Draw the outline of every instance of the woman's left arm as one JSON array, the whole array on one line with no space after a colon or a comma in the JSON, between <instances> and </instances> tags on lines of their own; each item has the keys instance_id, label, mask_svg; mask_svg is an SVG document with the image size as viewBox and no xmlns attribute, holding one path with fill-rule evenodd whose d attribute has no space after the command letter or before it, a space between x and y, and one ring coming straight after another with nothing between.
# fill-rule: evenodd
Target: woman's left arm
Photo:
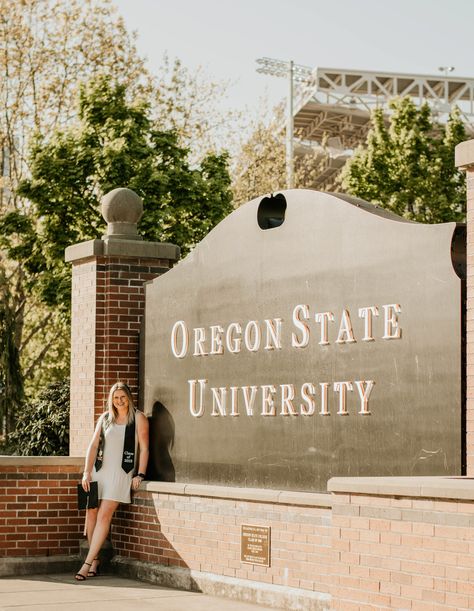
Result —
<instances>
[{"instance_id":1,"label":"woman's left arm","mask_svg":"<svg viewBox=\"0 0 474 611\"><path fill-rule=\"evenodd\" d=\"M137 475L132 480L132 487L134 490L138 489L141 483L145 478L144 476L146 472L149 456L149 427L148 420L142 412L136 411L136 422L138 438L139 452L139 462Z\"/></svg>"}]
</instances>

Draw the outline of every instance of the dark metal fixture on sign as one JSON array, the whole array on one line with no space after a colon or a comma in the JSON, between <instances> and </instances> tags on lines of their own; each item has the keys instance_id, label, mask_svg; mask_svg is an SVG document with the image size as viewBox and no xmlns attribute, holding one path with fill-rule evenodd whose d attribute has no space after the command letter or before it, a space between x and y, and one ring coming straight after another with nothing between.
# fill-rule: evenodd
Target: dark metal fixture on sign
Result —
<instances>
[{"instance_id":1,"label":"dark metal fixture on sign","mask_svg":"<svg viewBox=\"0 0 474 611\"><path fill-rule=\"evenodd\" d=\"M286 199L283 194L280 193L275 196L273 194L268 197L264 197L261 201L257 213L257 219L259 227L264 230L278 227L282 225L285 219L285 214L287 206Z\"/></svg>"}]
</instances>

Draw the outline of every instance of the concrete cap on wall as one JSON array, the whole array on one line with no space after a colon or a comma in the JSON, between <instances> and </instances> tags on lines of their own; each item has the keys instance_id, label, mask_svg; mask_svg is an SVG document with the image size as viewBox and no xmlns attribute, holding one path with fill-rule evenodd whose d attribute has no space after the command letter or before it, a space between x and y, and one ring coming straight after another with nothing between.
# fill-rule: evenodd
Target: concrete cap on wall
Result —
<instances>
[{"instance_id":1,"label":"concrete cap on wall","mask_svg":"<svg viewBox=\"0 0 474 611\"><path fill-rule=\"evenodd\" d=\"M129 240L143 240L138 234L137 224L143 214L143 201L133 190L126 188L116 188L105 195L101 201L101 210L103 217L107 223L107 232L103 237L104 240L124 239Z\"/></svg>"},{"instance_id":2,"label":"concrete cap on wall","mask_svg":"<svg viewBox=\"0 0 474 611\"><path fill-rule=\"evenodd\" d=\"M471 169L474 165L474 139L469 140L458 144L455 148L455 165L460 169Z\"/></svg>"}]
</instances>

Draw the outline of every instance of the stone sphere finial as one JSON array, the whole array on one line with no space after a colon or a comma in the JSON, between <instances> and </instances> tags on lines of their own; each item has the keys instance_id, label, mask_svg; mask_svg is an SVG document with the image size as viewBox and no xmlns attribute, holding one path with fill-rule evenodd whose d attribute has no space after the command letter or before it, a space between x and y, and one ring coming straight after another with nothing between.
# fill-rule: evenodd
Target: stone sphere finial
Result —
<instances>
[{"instance_id":1,"label":"stone sphere finial","mask_svg":"<svg viewBox=\"0 0 474 611\"><path fill-rule=\"evenodd\" d=\"M113 239L140 240L143 238L138 235L137 224L143 213L143 201L135 192L127 188L116 188L105 195L101 201L101 210L103 217L107 223L107 234L103 236L103 239Z\"/></svg>"}]
</instances>

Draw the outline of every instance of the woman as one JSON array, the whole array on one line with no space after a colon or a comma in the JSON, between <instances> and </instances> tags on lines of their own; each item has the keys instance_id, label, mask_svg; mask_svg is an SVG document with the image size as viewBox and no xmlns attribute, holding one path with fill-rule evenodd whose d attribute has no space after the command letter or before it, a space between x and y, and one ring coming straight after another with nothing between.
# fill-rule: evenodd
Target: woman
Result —
<instances>
[{"instance_id":1,"label":"woman","mask_svg":"<svg viewBox=\"0 0 474 611\"><path fill-rule=\"evenodd\" d=\"M89 551L83 565L74 578L79 581L83 581L88 577L96 577L98 570L98 554L108 534L113 514L120 503L131 503L130 489L137 490L144 479L149 455L148 440L148 420L141 411L136 411L129 387L124 382L117 382L110 390L107 405L108 409L98 420L93 437L87 451L82 486L87 493L90 488L90 481L98 481L99 508L87 509L86 522ZM138 469L135 473L137 446L139 450L139 458Z\"/></svg>"}]
</instances>

